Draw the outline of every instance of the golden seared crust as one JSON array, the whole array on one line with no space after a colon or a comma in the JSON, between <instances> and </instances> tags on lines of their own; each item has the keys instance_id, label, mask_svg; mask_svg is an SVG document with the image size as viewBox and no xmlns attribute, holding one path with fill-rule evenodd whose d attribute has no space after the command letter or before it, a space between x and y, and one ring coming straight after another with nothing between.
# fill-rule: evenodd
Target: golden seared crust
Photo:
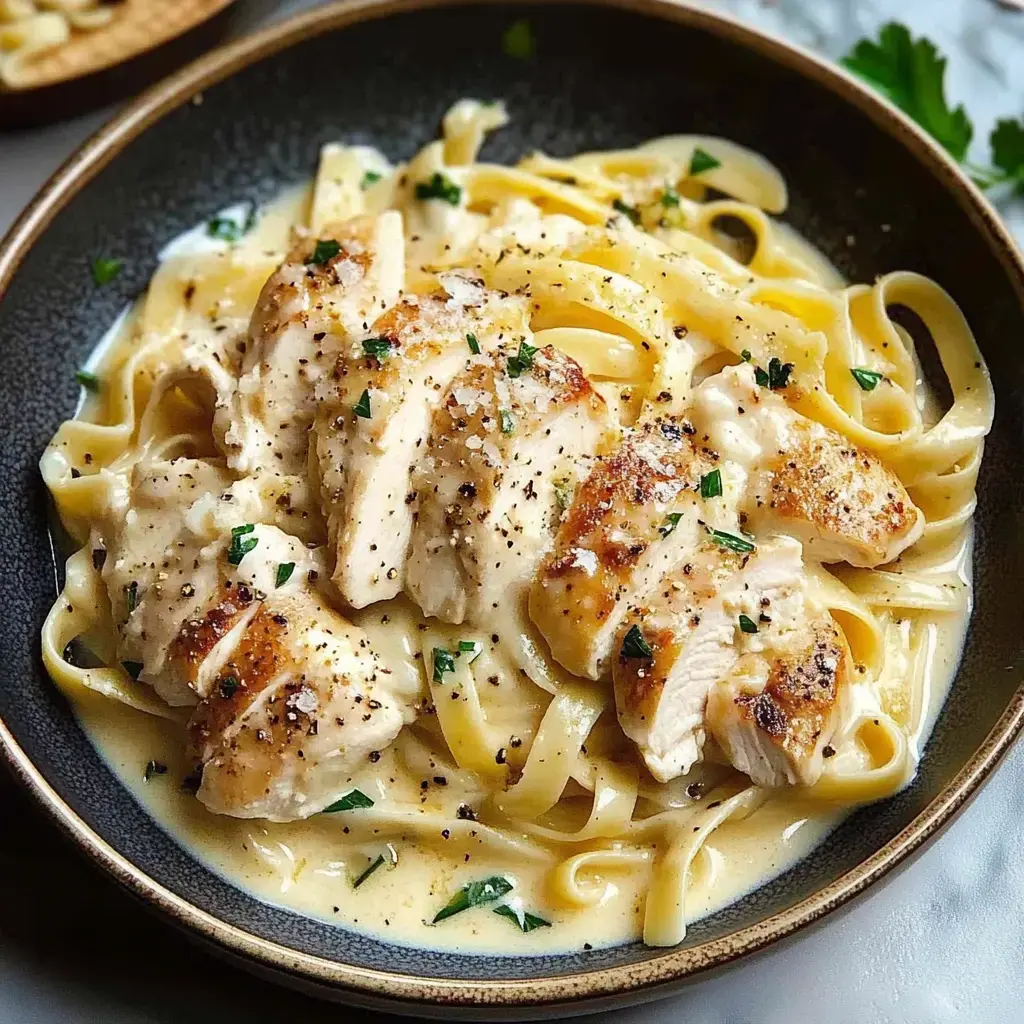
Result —
<instances>
[{"instance_id":1,"label":"golden seared crust","mask_svg":"<svg viewBox=\"0 0 1024 1024\"><path fill-rule=\"evenodd\" d=\"M830 618L814 623L809 632L809 642L798 650L776 657L771 666L768 682L759 694L745 694L734 699L741 717L793 758L800 760L811 758L836 709L839 696L849 679L850 653L845 637Z\"/></svg>"},{"instance_id":2,"label":"golden seared crust","mask_svg":"<svg viewBox=\"0 0 1024 1024\"><path fill-rule=\"evenodd\" d=\"M171 643L168 653L168 661L173 670L182 676L191 687L196 683L201 667L214 648L231 630L255 599L252 590L244 584L234 584L229 580L222 584L219 598L215 604L207 609L203 616L187 619Z\"/></svg>"},{"instance_id":3,"label":"golden seared crust","mask_svg":"<svg viewBox=\"0 0 1024 1024\"><path fill-rule=\"evenodd\" d=\"M780 519L805 521L826 535L847 540L862 550L870 565L888 561L890 551L917 528L920 514L899 479L871 454L847 441L836 433L800 423L793 426L794 444L770 463L771 481L767 493L757 495L757 503Z\"/></svg>"}]
</instances>

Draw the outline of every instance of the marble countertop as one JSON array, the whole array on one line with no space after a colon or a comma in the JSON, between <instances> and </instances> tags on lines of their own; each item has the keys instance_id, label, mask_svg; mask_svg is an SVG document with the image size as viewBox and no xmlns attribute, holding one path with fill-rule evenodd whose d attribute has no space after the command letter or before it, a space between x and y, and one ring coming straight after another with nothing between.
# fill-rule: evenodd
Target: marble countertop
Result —
<instances>
[{"instance_id":1,"label":"marble countertop","mask_svg":"<svg viewBox=\"0 0 1024 1024\"><path fill-rule=\"evenodd\" d=\"M1024 1019L1024 748L1018 744L980 795L947 831L907 869L821 925L665 1002L600 1015L601 1024L690 1020L713 1024L792 1024L814 1019L836 1024L946 1024L997 1024ZM262 982L207 955L182 934L158 920L84 861L0 771L0 1024L210 1024L244 1020L249 1024L287 1019L310 1024L336 1020L340 1010ZM707 6L726 10L834 58L894 17L932 38L951 57L948 86L954 100L966 102L982 141L997 116L1024 116L1024 14L994 0L707 0ZM71 149L109 115L109 110L54 127L0 137L0 235ZM235 17L240 32L311 4L310 0L246 0ZM1001 210L1024 246L1024 201ZM381 1020L362 1011L343 1010L346 1019Z\"/></svg>"}]
</instances>

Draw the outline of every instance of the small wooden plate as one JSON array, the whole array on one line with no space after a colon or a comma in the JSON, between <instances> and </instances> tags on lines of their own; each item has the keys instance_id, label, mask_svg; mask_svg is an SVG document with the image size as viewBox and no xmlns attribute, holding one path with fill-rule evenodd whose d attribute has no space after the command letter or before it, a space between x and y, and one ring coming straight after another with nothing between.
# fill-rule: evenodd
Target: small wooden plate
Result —
<instances>
[{"instance_id":1,"label":"small wooden plate","mask_svg":"<svg viewBox=\"0 0 1024 1024\"><path fill-rule=\"evenodd\" d=\"M26 67L25 83L13 88L0 84L0 124L21 124L48 121L105 103L160 76L193 54L194 48L175 45L185 37L199 35L198 30L227 9L234 0L126 0L114 8L114 17L108 25L89 31L73 30L72 38L65 44L35 57ZM122 77L121 67L131 65L131 73Z\"/></svg>"}]
</instances>

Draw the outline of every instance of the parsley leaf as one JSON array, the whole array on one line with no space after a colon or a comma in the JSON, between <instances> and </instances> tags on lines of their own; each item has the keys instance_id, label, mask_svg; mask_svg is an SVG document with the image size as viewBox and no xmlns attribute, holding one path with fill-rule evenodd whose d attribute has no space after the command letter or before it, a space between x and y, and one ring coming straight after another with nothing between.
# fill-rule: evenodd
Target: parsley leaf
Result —
<instances>
[{"instance_id":1,"label":"parsley leaf","mask_svg":"<svg viewBox=\"0 0 1024 1024\"><path fill-rule=\"evenodd\" d=\"M750 618L744 614L740 614L738 620L740 629L743 633L750 634L754 634L758 633L758 625Z\"/></svg>"},{"instance_id":2,"label":"parsley leaf","mask_svg":"<svg viewBox=\"0 0 1024 1024\"><path fill-rule=\"evenodd\" d=\"M499 412L500 427L503 434L508 435L512 435L515 431L515 420L510 410L502 408Z\"/></svg>"},{"instance_id":3,"label":"parsley leaf","mask_svg":"<svg viewBox=\"0 0 1024 1024\"><path fill-rule=\"evenodd\" d=\"M755 379L758 385L773 390L780 390L788 386L791 373L794 367L792 363L783 363L776 357L772 357L769 361L768 372L759 367L754 367Z\"/></svg>"},{"instance_id":4,"label":"parsley leaf","mask_svg":"<svg viewBox=\"0 0 1024 1024\"><path fill-rule=\"evenodd\" d=\"M466 339L472 354L480 354L481 350L478 340L475 335L471 333L466 333Z\"/></svg>"},{"instance_id":5,"label":"parsley leaf","mask_svg":"<svg viewBox=\"0 0 1024 1024\"><path fill-rule=\"evenodd\" d=\"M717 468L702 476L700 482L700 494L702 499L707 499L721 496L723 492L722 487L721 472Z\"/></svg>"},{"instance_id":6,"label":"parsley leaf","mask_svg":"<svg viewBox=\"0 0 1024 1024\"><path fill-rule=\"evenodd\" d=\"M873 391L880 381L884 379L883 373L862 368L851 368L850 372L862 390L868 392Z\"/></svg>"},{"instance_id":7,"label":"parsley leaf","mask_svg":"<svg viewBox=\"0 0 1024 1024\"><path fill-rule=\"evenodd\" d=\"M275 582L275 586L279 588L285 584L291 577L295 568L295 562L280 563L277 568Z\"/></svg>"},{"instance_id":8,"label":"parsley leaf","mask_svg":"<svg viewBox=\"0 0 1024 1024\"><path fill-rule=\"evenodd\" d=\"M638 625L634 623L625 635L621 648L621 657L626 658L653 658L653 651L645 639Z\"/></svg>"},{"instance_id":9,"label":"parsley leaf","mask_svg":"<svg viewBox=\"0 0 1024 1024\"><path fill-rule=\"evenodd\" d=\"M511 58L521 60L528 60L535 56L536 50L536 41L530 21L526 19L519 19L510 25L502 37L502 53Z\"/></svg>"},{"instance_id":10,"label":"parsley leaf","mask_svg":"<svg viewBox=\"0 0 1024 1024\"><path fill-rule=\"evenodd\" d=\"M92 392L96 392L100 390L100 383L99 379L94 373L84 370L79 370L75 372L75 377L78 383L87 390Z\"/></svg>"},{"instance_id":11,"label":"parsley leaf","mask_svg":"<svg viewBox=\"0 0 1024 1024\"><path fill-rule=\"evenodd\" d=\"M207 233L212 237L229 242L236 242L253 228L256 222L256 212L255 207L250 205L244 218L240 221L234 217L227 217L217 216L210 219L207 223Z\"/></svg>"},{"instance_id":12,"label":"parsley leaf","mask_svg":"<svg viewBox=\"0 0 1024 1024\"><path fill-rule=\"evenodd\" d=\"M97 258L92 265L92 274L94 281L99 287L107 284L114 280L120 273L123 267L123 260L112 258Z\"/></svg>"},{"instance_id":13,"label":"parsley leaf","mask_svg":"<svg viewBox=\"0 0 1024 1024\"><path fill-rule=\"evenodd\" d=\"M659 528L659 532L662 537L667 537L673 532L681 519L683 514L679 512L667 513L665 522Z\"/></svg>"},{"instance_id":14,"label":"parsley leaf","mask_svg":"<svg viewBox=\"0 0 1024 1024\"><path fill-rule=\"evenodd\" d=\"M221 680L218 687L221 697L227 699L234 695L241 685L237 676L230 674Z\"/></svg>"},{"instance_id":15,"label":"parsley leaf","mask_svg":"<svg viewBox=\"0 0 1024 1024\"><path fill-rule=\"evenodd\" d=\"M482 644L478 641L460 640L458 644L458 654L471 654L466 663L471 664L479 657L483 650Z\"/></svg>"},{"instance_id":16,"label":"parsley leaf","mask_svg":"<svg viewBox=\"0 0 1024 1024\"><path fill-rule=\"evenodd\" d=\"M246 554L253 550L258 545L258 538L253 537L242 540L247 535L254 531L254 524L246 524L233 528L231 532L231 540L227 554L227 559L230 565L238 566Z\"/></svg>"},{"instance_id":17,"label":"parsley leaf","mask_svg":"<svg viewBox=\"0 0 1024 1024\"><path fill-rule=\"evenodd\" d=\"M483 880L469 883L463 886L434 917L432 923L437 923L470 908L495 901L513 889L513 883L503 876L493 876Z\"/></svg>"},{"instance_id":18,"label":"parsley leaf","mask_svg":"<svg viewBox=\"0 0 1024 1024\"><path fill-rule=\"evenodd\" d=\"M498 914L514 922L522 932L527 933L539 927L551 927L551 922L517 907L507 904L503 904L493 909L493 913Z\"/></svg>"},{"instance_id":19,"label":"parsley leaf","mask_svg":"<svg viewBox=\"0 0 1024 1024\"><path fill-rule=\"evenodd\" d=\"M914 39L906 26L893 22L882 27L877 41L862 39L841 63L875 88L928 132L958 161L964 158L973 134L973 127L963 107L950 108L945 97L944 81L946 62L932 42L924 37Z\"/></svg>"},{"instance_id":20,"label":"parsley leaf","mask_svg":"<svg viewBox=\"0 0 1024 1024\"><path fill-rule=\"evenodd\" d=\"M305 265L322 265L337 256L341 249L340 243L332 239L318 240L310 257L305 260Z\"/></svg>"},{"instance_id":21,"label":"parsley leaf","mask_svg":"<svg viewBox=\"0 0 1024 1024\"><path fill-rule=\"evenodd\" d=\"M439 199L457 207L461 199L462 191L461 187L456 184L439 172L435 172L428 182L420 182L415 185L415 197L420 200Z\"/></svg>"},{"instance_id":22,"label":"parsley leaf","mask_svg":"<svg viewBox=\"0 0 1024 1024\"><path fill-rule=\"evenodd\" d=\"M365 190L383 178L381 174L372 170L365 171L360 183L360 189Z\"/></svg>"},{"instance_id":23,"label":"parsley leaf","mask_svg":"<svg viewBox=\"0 0 1024 1024\"><path fill-rule=\"evenodd\" d=\"M129 616L135 611L138 603L138 581L132 580L129 584L124 587L125 600L127 612Z\"/></svg>"},{"instance_id":24,"label":"parsley leaf","mask_svg":"<svg viewBox=\"0 0 1024 1024\"><path fill-rule=\"evenodd\" d=\"M680 197L678 192L672 186L668 186L662 193L660 200L662 206L667 208L678 207L680 204Z\"/></svg>"},{"instance_id":25,"label":"parsley leaf","mask_svg":"<svg viewBox=\"0 0 1024 1024\"><path fill-rule=\"evenodd\" d=\"M336 801L324 808L322 813L334 813L342 811L372 807L375 803L371 798L357 789L353 789Z\"/></svg>"},{"instance_id":26,"label":"parsley leaf","mask_svg":"<svg viewBox=\"0 0 1024 1024\"><path fill-rule=\"evenodd\" d=\"M640 224L640 214L636 207L627 204L617 197L612 204L613 208L618 212L623 214L635 225Z\"/></svg>"},{"instance_id":27,"label":"parsley leaf","mask_svg":"<svg viewBox=\"0 0 1024 1024\"><path fill-rule=\"evenodd\" d=\"M364 390L354 408L355 415L359 417L369 419L372 415L370 405L370 399L368 390Z\"/></svg>"},{"instance_id":28,"label":"parsley leaf","mask_svg":"<svg viewBox=\"0 0 1024 1024\"><path fill-rule=\"evenodd\" d=\"M721 162L716 158L699 147L693 150L688 171L688 175L692 177L702 173L705 171L714 169L721 166Z\"/></svg>"},{"instance_id":29,"label":"parsley leaf","mask_svg":"<svg viewBox=\"0 0 1024 1024\"><path fill-rule=\"evenodd\" d=\"M385 337L379 337L363 340L362 345L363 349L366 354L375 358L378 363L382 363L390 353L392 348L391 341Z\"/></svg>"},{"instance_id":30,"label":"parsley leaf","mask_svg":"<svg viewBox=\"0 0 1024 1024\"><path fill-rule=\"evenodd\" d=\"M727 532L709 528L708 532L712 539L721 546L740 553L749 553L755 551L755 545L750 541L742 537Z\"/></svg>"},{"instance_id":31,"label":"parsley leaf","mask_svg":"<svg viewBox=\"0 0 1024 1024\"><path fill-rule=\"evenodd\" d=\"M432 681L436 683L443 683L445 673L455 671L455 665L454 658L451 652L445 648L435 647L432 652L432 662L433 668L432 677Z\"/></svg>"},{"instance_id":32,"label":"parsley leaf","mask_svg":"<svg viewBox=\"0 0 1024 1024\"><path fill-rule=\"evenodd\" d=\"M358 888L381 866L385 863L385 859L383 855L379 855L353 882L353 888Z\"/></svg>"},{"instance_id":33,"label":"parsley leaf","mask_svg":"<svg viewBox=\"0 0 1024 1024\"><path fill-rule=\"evenodd\" d=\"M993 163L1003 175L1005 180L1014 180L1016 192L1024 197L1024 123L1008 119L1003 119L998 121L990 136Z\"/></svg>"}]
</instances>

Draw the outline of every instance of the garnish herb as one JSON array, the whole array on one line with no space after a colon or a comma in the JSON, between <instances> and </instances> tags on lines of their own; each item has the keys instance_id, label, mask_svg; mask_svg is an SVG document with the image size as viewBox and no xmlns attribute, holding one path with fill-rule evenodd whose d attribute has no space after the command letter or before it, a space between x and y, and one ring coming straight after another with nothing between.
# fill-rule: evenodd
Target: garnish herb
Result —
<instances>
[{"instance_id":1,"label":"garnish herb","mask_svg":"<svg viewBox=\"0 0 1024 1024\"><path fill-rule=\"evenodd\" d=\"M138 582L133 580L124 588L126 606L129 617L135 610L138 603Z\"/></svg>"},{"instance_id":2,"label":"garnish herb","mask_svg":"<svg viewBox=\"0 0 1024 1024\"><path fill-rule=\"evenodd\" d=\"M93 392L98 392L100 389L100 380L94 373L84 370L78 370L75 374L76 381L87 390Z\"/></svg>"},{"instance_id":3,"label":"garnish herb","mask_svg":"<svg viewBox=\"0 0 1024 1024\"><path fill-rule=\"evenodd\" d=\"M748 553L755 551L755 544L744 538L730 533L709 528L708 533L715 542L724 547L740 553Z\"/></svg>"},{"instance_id":4,"label":"garnish herb","mask_svg":"<svg viewBox=\"0 0 1024 1024\"><path fill-rule=\"evenodd\" d=\"M531 24L528 19L520 19L511 24L502 37L502 52L507 56L514 59L523 60L531 59L536 54L536 43Z\"/></svg>"},{"instance_id":5,"label":"garnish herb","mask_svg":"<svg viewBox=\"0 0 1024 1024\"><path fill-rule=\"evenodd\" d=\"M219 692L221 696L226 699L231 697L240 688L240 682L236 676L232 674L225 677L219 682Z\"/></svg>"},{"instance_id":6,"label":"garnish herb","mask_svg":"<svg viewBox=\"0 0 1024 1024\"><path fill-rule=\"evenodd\" d=\"M377 338L365 339L362 343L363 350L366 354L375 358L380 364L387 358L391 351L392 347L390 340L385 337L379 337Z\"/></svg>"},{"instance_id":7,"label":"garnish herb","mask_svg":"<svg viewBox=\"0 0 1024 1024\"><path fill-rule=\"evenodd\" d=\"M748 349L744 349L741 353L741 357L743 362L747 363L751 362L752 358L752 352Z\"/></svg>"},{"instance_id":8,"label":"garnish herb","mask_svg":"<svg viewBox=\"0 0 1024 1024\"><path fill-rule=\"evenodd\" d=\"M466 333L466 339L470 349L473 354L480 354L481 351L479 343L475 335L471 333Z\"/></svg>"},{"instance_id":9,"label":"garnish herb","mask_svg":"<svg viewBox=\"0 0 1024 1024\"><path fill-rule=\"evenodd\" d=\"M458 651L460 654L467 653L471 655L467 660L467 664L472 664L480 655L483 649L482 644L477 641L460 640L458 644Z\"/></svg>"},{"instance_id":10,"label":"garnish herb","mask_svg":"<svg viewBox=\"0 0 1024 1024\"><path fill-rule=\"evenodd\" d=\"M788 386L789 379L795 364L789 363L784 364L776 357L772 357L769 362L768 372L759 367L755 367L755 380L761 387L767 387L772 390L779 390Z\"/></svg>"},{"instance_id":11,"label":"garnish herb","mask_svg":"<svg viewBox=\"0 0 1024 1024\"><path fill-rule=\"evenodd\" d=\"M131 661L122 661L122 666L127 673L132 679L137 681L140 674L144 667L143 663Z\"/></svg>"},{"instance_id":12,"label":"garnish herb","mask_svg":"<svg viewBox=\"0 0 1024 1024\"><path fill-rule=\"evenodd\" d=\"M502 408L499 412L500 427L503 434L508 435L512 435L515 430L515 421L511 411Z\"/></svg>"},{"instance_id":13,"label":"garnish herb","mask_svg":"<svg viewBox=\"0 0 1024 1024\"><path fill-rule=\"evenodd\" d=\"M143 778L146 783L155 775L163 775L167 773L168 769L166 765L155 760L149 760L144 768Z\"/></svg>"},{"instance_id":14,"label":"garnish herb","mask_svg":"<svg viewBox=\"0 0 1024 1024\"><path fill-rule=\"evenodd\" d=\"M668 186L662 193L660 200L662 206L667 208L678 207L680 204L680 197L677 191L672 186Z\"/></svg>"},{"instance_id":15,"label":"garnish herb","mask_svg":"<svg viewBox=\"0 0 1024 1024\"><path fill-rule=\"evenodd\" d=\"M721 162L716 158L698 146L693 152L688 171L689 176L695 176L704 172L721 166Z\"/></svg>"},{"instance_id":16,"label":"garnish herb","mask_svg":"<svg viewBox=\"0 0 1024 1024\"><path fill-rule=\"evenodd\" d=\"M275 587L282 587L291 577L295 568L295 562L280 563L277 568L275 580Z\"/></svg>"},{"instance_id":17,"label":"garnish herb","mask_svg":"<svg viewBox=\"0 0 1024 1024\"><path fill-rule=\"evenodd\" d=\"M366 170L360 182L360 189L365 190L383 178L381 174L372 170Z\"/></svg>"},{"instance_id":18,"label":"garnish herb","mask_svg":"<svg viewBox=\"0 0 1024 1024\"><path fill-rule=\"evenodd\" d=\"M374 801L358 789L354 789L323 809L323 813L334 813L338 812L371 807L374 805Z\"/></svg>"},{"instance_id":19,"label":"garnish herb","mask_svg":"<svg viewBox=\"0 0 1024 1024\"><path fill-rule=\"evenodd\" d=\"M439 172L434 172L429 182L420 182L415 185L415 197L420 200L439 199L457 207L461 199L462 191L461 187L456 184Z\"/></svg>"},{"instance_id":20,"label":"garnish herb","mask_svg":"<svg viewBox=\"0 0 1024 1024\"><path fill-rule=\"evenodd\" d=\"M667 537L673 532L684 514L677 512L667 514L665 522L659 528L659 532L662 537Z\"/></svg>"},{"instance_id":21,"label":"garnish herb","mask_svg":"<svg viewBox=\"0 0 1024 1024\"><path fill-rule=\"evenodd\" d=\"M364 390L354 408L356 416L367 419L371 418L370 398L368 390Z\"/></svg>"},{"instance_id":22,"label":"garnish herb","mask_svg":"<svg viewBox=\"0 0 1024 1024\"><path fill-rule=\"evenodd\" d=\"M571 504L575 489L572 480L566 477L561 477L553 481L556 505L560 514L565 512Z\"/></svg>"},{"instance_id":23,"label":"garnish herb","mask_svg":"<svg viewBox=\"0 0 1024 1024\"><path fill-rule=\"evenodd\" d=\"M310 257L305 260L305 265L321 265L325 264L339 254L341 247L340 243L332 239L318 240Z\"/></svg>"},{"instance_id":24,"label":"garnish herb","mask_svg":"<svg viewBox=\"0 0 1024 1024\"><path fill-rule=\"evenodd\" d=\"M653 658L653 651L646 641L638 625L633 624L627 632L622 643L621 654L623 658Z\"/></svg>"},{"instance_id":25,"label":"garnish herb","mask_svg":"<svg viewBox=\"0 0 1024 1024\"><path fill-rule=\"evenodd\" d=\"M880 381L884 379L883 373L862 368L851 368L850 372L862 390L869 392L874 390Z\"/></svg>"},{"instance_id":26,"label":"garnish herb","mask_svg":"<svg viewBox=\"0 0 1024 1024\"><path fill-rule=\"evenodd\" d=\"M527 933L539 927L551 927L551 922L540 917L508 904L503 904L494 908L493 912L514 922L520 928L522 932Z\"/></svg>"},{"instance_id":27,"label":"garnish herb","mask_svg":"<svg viewBox=\"0 0 1024 1024\"><path fill-rule=\"evenodd\" d=\"M227 554L227 559L230 565L238 566L245 555L254 549L258 543L258 538L254 537L243 539L246 535L254 531L254 524L246 524L233 528L231 532L231 540Z\"/></svg>"},{"instance_id":28,"label":"garnish herb","mask_svg":"<svg viewBox=\"0 0 1024 1024\"><path fill-rule=\"evenodd\" d=\"M613 208L620 213L624 214L633 224L640 224L640 214L636 207L628 205L617 197L612 204Z\"/></svg>"},{"instance_id":29,"label":"garnish herb","mask_svg":"<svg viewBox=\"0 0 1024 1024\"><path fill-rule=\"evenodd\" d=\"M702 499L707 499L721 496L723 492L722 487L721 472L717 468L706 474L702 475L700 482L700 494Z\"/></svg>"},{"instance_id":30,"label":"garnish herb","mask_svg":"<svg viewBox=\"0 0 1024 1024\"><path fill-rule=\"evenodd\" d=\"M253 228L256 221L256 211L254 206L250 205L243 221L239 221L233 217L224 217L218 216L210 219L207 223L207 233L211 236L227 242L236 242Z\"/></svg>"},{"instance_id":31,"label":"garnish herb","mask_svg":"<svg viewBox=\"0 0 1024 1024\"><path fill-rule=\"evenodd\" d=\"M107 284L114 280L119 274L123 267L123 261L118 258L96 258L92 265L92 274L94 281L99 287Z\"/></svg>"},{"instance_id":32,"label":"garnish herb","mask_svg":"<svg viewBox=\"0 0 1024 1024\"><path fill-rule=\"evenodd\" d=\"M463 886L434 917L432 923L437 923L470 908L493 902L513 889L513 883L503 876L493 876L483 880L469 883Z\"/></svg>"},{"instance_id":33,"label":"garnish herb","mask_svg":"<svg viewBox=\"0 0 1024 1024\"><path fill-rule=\"evenodd\" d=\"M435 647L432 652L432 663L433 667L432 680L436 683L442 683L446 672L455 672L455 664L453 654L445 648Z\"/></svg>"},{"instance_id":34,"label":"garnish herb","mask_svg":"<svg viewBox=\"0 0 1024 1024\"><path fill-rule=\"evenodd\" d=\"M537 351L537 347L530 345L524 341L521 341L517 355L509 358L507 362L507 367L509 374L512 378L518 378L523 371L530 369L533 365L533 358Z\"/></svg>"},{"instance_id":35,"label":"garnish herb","mask_svg":"<svg viewBox=\"0 0 1024 1024\"><path fill-rule=\"evenodd\" d=\"M740 614L738 618L739 626L742 632L748 634L754 634L758 633L758 627L756 623L745 614Z\"/></svg>"},{"instance_id":36,"label":"garnish herb","mask_svg":"<svg viewBox=\"0 0 1024 1024\"><path fill-rule=\"evenodd\" d=\"M877 41L862 38L840 63L864 80L907 114L938 141L957 161L963 162L973 135L973 125L963 106L950 107L946 98L944 82L946 59L928 38L914 38L906 26L892 21L881 28ZM964 165L977 185L983 189L1009 184L1018 195L1024 195L1024 120L1005 119L998 120L989 136L991 166Z\"/></svg>"},{"instance_id":37,"label":"garnish herb","mask_svg":"<svg viewBox=\"0 0 1024 1024\"><path fill-rule=\"evenodd\" d=\"M380 867L385 863L385 859L383 855L378 855L378 857L357 877L353 883L353 888L358 888Z\"/></svg>"}]
</instances>

